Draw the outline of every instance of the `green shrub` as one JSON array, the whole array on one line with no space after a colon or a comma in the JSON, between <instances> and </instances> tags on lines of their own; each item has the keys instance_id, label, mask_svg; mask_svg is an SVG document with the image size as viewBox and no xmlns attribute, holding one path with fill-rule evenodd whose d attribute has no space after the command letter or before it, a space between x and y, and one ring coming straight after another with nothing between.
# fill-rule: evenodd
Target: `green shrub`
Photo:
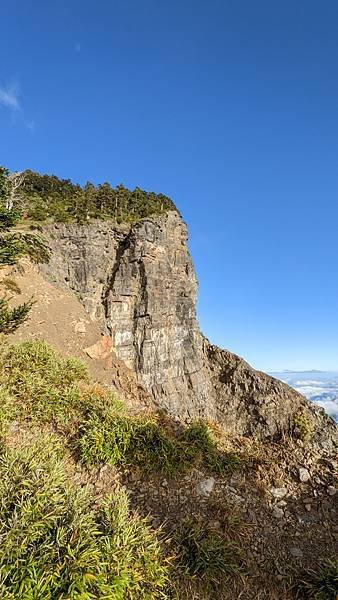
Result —
<instances>
[{"instance_id":1,"label":"green shrub","mask_svg":"<svg viewBox=\"0 0 338 600\"><path fill-rule=\"evenodd\" d=\"M27 448L4 449L0 455L0 593L2 600L80 600L95 599L128 600L164 598L163 590L167 580L167 567L162 557L159 543L144 521L134 517L129 512L127 498L123 493L108 497L97 507L86 489L76 488L68 481L69 469L63 457L63 449L51 435L42 435Z\"/></svg>"},{"instance_id":2,"label":"green shrub","mask_svg":"<svg viewBox=\"0 0 338 600\"><path fill-rule=\"evenodd\" d=\"M0 232L9 230L11 228L16 225L19 221L22 215L21 215L20 211L15 210L9 211L3 206L0 203Z\"/></svg>"},{"instance_id":3,"label":"green shrub","mask_svg":"<svg viewBox=\"0 0 338 600\"><path fill-rule=\"evenodd\" d=\"M242 569L242 562L238 550L234 545L229 543L201 523L193 520L187 520L182 526L178 540L178 557L182 567L188 576L197 577L203 579L206 585L216 589L223 585L229 577L241 573Z\"/></svg>"},{"instance_id":4,"label":"green shrub","mask_svg":"<svg viewBox=\"0 0 338 600\"><path fill-rule=\"evenodd\" d=\"M6 387L0 383L0 448L3 447L8 430L10 424L13 419L12 404L12 400Z\"/></svg>"},{"instance_id":5,"label":"green shrub","mask_svg":"<svg viewBox=\"0 0 338 600\"><path fill-rule=\"evenodd\" d=\"M80 434L77 445L79 452L82 461L88 465L93 465L107 462L113 465L124 462L126 453L130 445L132 430L132 419L116 414L108 416L106 412L106 418L102 418L102 414L97 413L87 417L80 427Z\"/></svg>"},{"instance_id":6,"label":"green shrub","mask_svg":"<svg viewBox=\"0 0 338 600\"><path fill-rule=\"evenodd\" d=\"M309 418L303 411L299 411L294 417L294 429L296 433L297 433L301 440L306 441L310 438L313 431L313 425Z\"/></svg>"},{"instance_id":7,"label":"green shrub","mask_svg":"<svg viewBox=\"0 0 338 600\"><path fill-rule=\"evenodd\" d=\"M195 461L199 456L202 460L202 464L208 469L212 471L217 472L222 475L232 472L241 465L241 459L233 453L226 453L219 450L216 442L211 433L211 431L207 424L202 422L196 422L186 429L180 439L183 444L186 456L190 458L191 461Z\"/></svg>"},{"instance_id":8,"label":"green shrub","mask_svg":"<svg viewBox=\"0 0 338 600\"><path fill-rule=\"evenodd\" d=\"M42 238L35 234L25 233L20 235L20 238L23 244L23 250L25 255L29 256L33 262L38 263L45 263L49 261L50 257L50 250L47 246Z\"/></svg>"},{"instance_id":9,"label":"green shrub","mask_svg":"<svg viewBox=\"0 0 338 600\"><path fill-rule=\"evenodd\" d=\"M130 416L119 401L110 393L98 386L88 385L88 372L78 359L64 359L46 343L41 341L30 341L4 348L0 355L0 383L4 384L12 399L12 408L13 418L40 423L52 423L68 437L75 452L86 465L94 465L108 463L115 465L136 466L146 472L159 472L171 475L182 473L192 468L195 464L217 473L226 474L233 471L240 464L239 457L220 451L206 424L194 423L181 434L172 432L161 423L157 416L147 417Z\"/></svg>"},{"instance_id":10,"label":"green shrub","mask_svg":"<svg viewBox=\"0 0 338 600\"><path fill-rule=\"evenodd\" d=\"M0 166L0 204L4 204L9 195L10 190L9 185L8 174L9 176L9 170L2 166Z\"/></svg>"},{"instance_id":11,"label":"green shrub","mask_svg":"<svg viewBox=\"0 0 338 600\"><path fill-rule=\"evenodd\" d=\"M0 265L11 265L16 264L19 258L25 254L25 246L20 236L16 234L8 234L0 236Z\"/></svg>"},{"instance_id":12,"label":"green shrub","mask_svg":"<svg viewBox=\"0 0 338 600\"><path fill-rule=\"evenodd\" d=\"M135 465L146 472L159 472L169 475L173 475L184 472L190 469L197 463L204 468L223 475L231 472L241 464L237 456L219 451L216 443L211 437L210 431L205 424L197 423L190 426L180 435L175 435L167 430L155 417L149 418L132 417L113 410L100 413L94 404L93 411L88 415L81 427L81 434L78 442L79 452L82 459L86 464L91 465L107 462L113 464Z\"/></svg>"},{"instance_id":13,"label":"green shrub","mask_svg":"<svg viewBox=\"0 0 338 600\"><path fill-rule=\"evenodd\" d=\"M50 252L46 245L40 237L34 234L12 233L0 236L0 265L12 265L17 263L18 259L25 255L29 256L34 262L48 262L50 256Z\"/></svg>"},{"instance_id":14,"label":"green shrub","mask_svg":"<svg viewBox=\"0 0 338 600\"><path fill-rule=\"evenodd\" d=\"M303 597L315 600L337 600L338 594L338 560L328 560L323 563L320 569L316 572L312 571L307 573L305 578L299 587L299 594Z\"/></svg>"},{"instance_id":15,"label":"green shrub","mask_svg":"<svg viewBox=\"0 0 338 600\"><path fill-rule=\"evenodd\" d=\"M181 448L179 440L168 433L163 426L158 423L155 418L145 420L135 419L133 423L131 441L126 453L126 463L137 465L143 470L149 472L161 472L174 475L185 470L192 465L185 462L185 457L180 453Z\"/></svg>"},{"instance_id":16,"label":"green shrub","mask_svg":"<svg viewBox=\"0 0 338 600\"><path fill-rule=\"evenodd\" d=\"M34 303L32 300L21 304L11 309L8 305L8 299L4 298L0 298L0 333L7 334L13 333L16 329L26 321L29 313Z\"/></svg>"},{"instance_id":17,"label":"green shrub","mask_svg":"<svg viewBox=\"0 0 338 600\"><path fill-rule=\"evenodd\" d=\"M0 355L0 379L8 390L12 398L13 406L17 418L45 423L53 421L60 425L67 425L73 415L78 409L80 393L77 383L88 379L87 370L81 362L73 358L63 358L53 349L43 341L27 341L22 343L3 348Z\"/></svg>"},{"instance_id":18,"label":"green shrub","mask_svg":"<svg viewBox=\"0 0 338 600\"><path fill-rule=\"evenodd\" d=\"M96 409L86 419L81 428L81 434L78 442L81 459L87 464L91 465L106 462L113 464L135 465L148 472L157 471L169 473L178 472L180 464L174 440L170 439L168 435L155 419L143 419L117 413L114 409L103 414Z\"/></svg>"}]
</instances>

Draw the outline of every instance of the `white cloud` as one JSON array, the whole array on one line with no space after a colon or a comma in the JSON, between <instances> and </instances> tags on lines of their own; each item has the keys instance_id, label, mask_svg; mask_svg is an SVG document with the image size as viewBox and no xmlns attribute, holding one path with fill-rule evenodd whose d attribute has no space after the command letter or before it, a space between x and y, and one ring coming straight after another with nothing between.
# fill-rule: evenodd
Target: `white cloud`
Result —
<instances>
[{"instance_id":1,"label":"white cloud","mask_svg":"<svg viewBox=\"0 0 338 600\"><path fill-rule=\"evenodd\" d=\"M0 106L7 108L11 111L10 122L13 126L14 125L20 124L33 134L36 130L36 121L27 118L21 106L20 101L20 88L18 82L12 80L8 85L0 86Z\"/></svg>"},{"instance_id":2,"label":"white cloud","mask_svg":"<svg viewBox=\"0 0 338 600\"><path fill-rule=\"evenodd\" d=\"M31 120L32 121L25 121L25 125L28 130L32 133L34 133L36 130L36 125L35 121Z\"/></svg>"},{"instance_id":3,"label":"white cloud","mask_svg":"<svg viewBox=\"0 0 338 600\"><path fill-rule=\"evenodd\" d=\"M19 87L17 83L14 82L4 87L0 87L0 104L5 107L15 111L20 111L21 107L19 101Z\"/></svg>"}]
</instances>

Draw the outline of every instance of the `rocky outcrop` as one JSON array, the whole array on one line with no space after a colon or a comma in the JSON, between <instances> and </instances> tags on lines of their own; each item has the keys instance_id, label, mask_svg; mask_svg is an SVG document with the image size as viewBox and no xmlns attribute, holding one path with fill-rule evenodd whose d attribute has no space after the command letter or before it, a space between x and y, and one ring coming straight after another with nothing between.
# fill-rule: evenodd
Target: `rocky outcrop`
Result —
<instances>
[{"instance_id":1,"label":"rocky outcrop","mask_svg":"<svg viewBox=\"0 0 338 600\"><path fill-rule=\"evenodd\" d=\"M42 268L60 284L69 286L78 296L92 320L99 323L102 331L111 336L113 348L119 358L136 373L138 380L150 393L158 406L181 418L205 417L225 423L231 431L242 434L256 434L262 436L272 436L289 429L295 412L307 405L303 397L284 384L253 369L238 356L210 345L200 332L196 316L197 280L187 245L187 228L176 210L160 216L145 219L132 226L116 226L110 222L96 221L85 226L60 224L50 226L46 231L53 254L50 264Z\"/></svg>"},{"instance_id":2,"label":"rocky outcrop","mask_svg":"<svg viewBox=\"0 0 338 600\"><path fill-rule=\"evenodd\" d=\"M34 297L34 303L29 313L29 317L15 332L8 336L11 343L35 339L43 339L65 355L79 357L86 365L93 380L113 389L117 394L130 408L140 411L149 407L153 409L153 399L146 391L137 380L134 373L114 354L111 338L102 334L99 325L90 318L83 307L69 289L61 289L53 283L46 280L31 261L27 259L22 259L19 265L5 267L0 270L0 296L6 289L6 282L10 284L10 303L12 307L29 301Z\"/></svg>"}]
</instances>

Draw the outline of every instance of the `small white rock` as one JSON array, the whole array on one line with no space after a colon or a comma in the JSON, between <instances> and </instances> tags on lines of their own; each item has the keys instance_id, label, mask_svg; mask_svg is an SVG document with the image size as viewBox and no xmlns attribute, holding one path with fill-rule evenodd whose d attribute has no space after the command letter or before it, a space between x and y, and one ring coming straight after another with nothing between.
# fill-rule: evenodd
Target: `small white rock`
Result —
<instances>
[{"instance_id":1,"label":"small white rock","mask_svg":"<svg viewBox=\"0 0 338 600\"><path fill-rule=\"evenodd\" d=\"M310 474L308 470L309 469L303 468L299 468L299 478L301 482L307 482L310 478Z\"/></svg>"},{"instance_id":2,"label":"small white rock","mask_svg":"<svg viewBox=\"0 0 338 600\"><path fill-rule=\"evenodd\" d=\"M270 491L272 495L276 498L281 499L287 494L287 489L285 488L271 488Z\"/></svg>"},{"instance_id":3,"label":"small white rock","mask_svg":"<svg viewBox=\"0 0 338 600\"><path fill-rule=\"evenodd\" d=\"M303 556L303 552L300 548L296 547L292 547L291 549L290 547L290 553L293 557L300 558Z\"/></svg>"},{"instance_id":4,"label":"small white rock","mask_svg":"<svg viewBox=\"0 0 338 600\"><path fill-rule=\"evenodd\" d=\"M336 494L337 490L335 487L335 486L330 485L329 487L328 485L327 492L330 496L334 496Z\"/></svg>"},{"instance_id":5,"label":"small white rock","mask_svg":"<svg viewBox=\"0 0 338 600\"><path fill-rule=\"evenodd\" d=\"M284 511L276 506L275 506L273 510L273 516L279 519L284 517Z\"/></svg>"},{"instance_id":6,"label":"small white rock","mask_svg":"<svg viewBox=\"0 0 338 600\"><path fill-rule=\"evenodd\" d=\"M210 494L213 490L215 483L215 479L211 477L202 481L196 486L196 490L199 495L207 496L211 495Z\"/></svg>"},{"instance_id":7,"label":"small white rock","mask_svg":"<svg viewBox=\"0 0 338 600\"><path fill-rule=\"evenodd\" d=\"M84 321L79 321L75 323L74 330L76 333L85 334L86 332L86 326Z\"/></svg>"}]
</instances>

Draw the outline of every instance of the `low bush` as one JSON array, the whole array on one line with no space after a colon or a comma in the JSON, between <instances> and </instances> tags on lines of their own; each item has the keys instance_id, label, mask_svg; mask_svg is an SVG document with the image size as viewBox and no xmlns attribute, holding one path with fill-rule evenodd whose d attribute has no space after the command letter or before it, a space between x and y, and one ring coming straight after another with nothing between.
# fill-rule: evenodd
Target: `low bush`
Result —
<instances>
[{"instance_id":1,"label":"low bush","mask_svg":"<svg viewBox=\"0 0 338 600\"><path fill-rule=\"evenodd\" d=\"M88 465L103 463L133 465L148 473L159 472L169 475L173 475L187 471L197 464L203 468L223 475L231 472L241 464L239 457L232 454L222 453L217 447L206 424L200 423L193 424L181 434L175 434L169 431L161 424L156 416L145 418L133 417L106 410L104 416L96 409L82 424L78 445L80 457Z\"/></svg>"},{"instance_id":2,"label":"low bush","mask_svg":"<svg viewBox=\"0 0 338 600\"><path fill-rule=\"evenodd\" d=\"M298 411L294 417L294 431L302 441L308 441L311 436L313 432L313 425L310 420L308 416L302 411Z\"/></svg>"},{"instance_id":3,"label":"low bush","mask_svg":"<svg viewBox=\"0 0 338 600\"><path fill-rule=\"evenodd\" d=\"M0 236L0 265L12 265L16 264L19 258L25 254L25 246L21 237L16 234L7 234Z\"/></svg>"},{"instance_id":4,"label":"low bush","mask_svg":"<svg viewBox=\"0 0 338 600\"><path fill-rule=\"evenodd\" d=\"M86 489L73 487L68 478L69 469L63 457L63 448L53 435L41 435L28 446L14 449L4 449L0 455L0 595L3 600L31 599L42 600L92 600L96 599L127 600L166 598L163 591L167 581L168 567L162 556L159 542L144 521L130 514L126 496L122 493L107 497L97 506Z\"/></svg>"},{"instance_id":5,"label":"low bush","mask_svg":"<svg viewBox=\"0 0 338 600\"><path fill-rule=\"evenodd\" d=\"M22 256L29 256L35 263L48 262L50 256L50 252L46 245L40 237L35 234L23 233L7 233L0 236L0 265L15 265Z\"/></svg>"},{"instance_id":6,"label":"low bush","mask_svg":"<svg viewBox=\"0 0 338 600\"><path fill-rule=\"evenodd\" d=\"M3 205L0 204L0 232L9 230L11 228L15 226L19 221L21 217L22 216L20 211L14 210L10 211L6 209Z\"/></svg>"},{"instance_id":7,"label":"low bush","mask_svg":"<svg viewBox=\"0 0 338 600\"><path fill-rule=\"evenodd\" d=\"M43 423L53 422L60 427L68 427L76 418L78 414L81 394L78 386L78 382L88 380L88 374L84 365L75 358L64 358L46 343L42 341L28 341L2 348L0 356L0 380L9 392L12 399L12 410L13 418Z\"/></svg>"},{"instance_id":8,"label":"low bush","mask_svg":"<svg viewBox=\"0 0 338 600\"><path fill-rule=\"evenodd\" d=\"M51 255L50 250L47 246L43 239L38 235L30 233L23 233L19 235L23 244L24 250L24 254L30 258L33 262L38 263L47 263L49 260Z\"/></svg>"},{"instance_id":9,"label":"low bush","mask_svg":"<svg viewBox=\"0 0 338 600\"><path fill-rule=\"evenodd\" d=\"M16 307L12 308L9 307L7 298L0 298L0 333L7 334L13 333L15 330L27 320L29 312L31 309L34 302L31 300L27 302L21 304Z\"/></svg>"},{"instance_id":10,"label":"low bush","mask_svg":"<svg viewBox=\"0 0 338 600\"><path fill-rule=\"evenodd\" d=\"M230 577L240 574L242 571L242 560L237 548L212 531L202 523L192 520L187 520L182 526L178 540L178 559L182 567L188 576L200 578L203 580L206 587L221 591L222 587Z\"/></svg>"},{"instance_id":11,"label":"low bush","mask_svg":"<svg viewBox=\"0 0 338 600\"><path fill-rule=\"evenodd\" d=\"M298 589L297 597L306 598L316 600L337 600L338 594L338 560L329 560L324 562L318 570L319 571L311 571L306 574Z\"/></svg>"},{"instance_id":12,"label":"low bush","mask_svg":"<svg viewBox=\"0 0 338 600\"><path fill-rule=\"evenodd\" d=\"M208 425L203 422L198 422L193 424L184 431L180 440L185 447L185 454L193 461L199 458L207 469L222 475L232 472L241 465L241 460L239 456L233 453L225 452L220 451Z\"/></svg>"}]
</instances>

